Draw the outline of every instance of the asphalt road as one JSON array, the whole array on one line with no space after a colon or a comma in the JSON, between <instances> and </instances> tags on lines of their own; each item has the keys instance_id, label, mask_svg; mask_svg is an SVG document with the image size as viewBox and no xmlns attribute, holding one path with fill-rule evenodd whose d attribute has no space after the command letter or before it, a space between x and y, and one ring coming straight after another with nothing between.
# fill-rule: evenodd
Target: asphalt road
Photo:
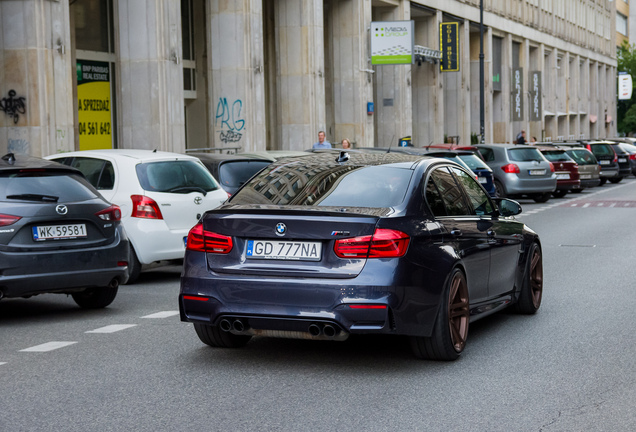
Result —
<instances>
[{"instance_id":1,"label":"asphalt road","mask_svg":"<svg viewBox=\"0 0 636 432\"><path fill-rule=\"evenodd\" d=\"M260 338L239 350L212 349L200 343L191 325L179 322L177 301L180 268L175 267L143 273L137 285L122 287L116 300L107 310L83 311L67 296L49 295L0 302L0 431L409 431L605 431L632 430L636 422L636 319L635 275L636 239L636 179L631 178L618 183L543 204L521 199L524 212L519 218L540 234L543 243L545 287L542 309L534 317L502 313L471 324L467 348L459 360L448 364L413 359L405 339L397 337L353 337L345 342L318 342Z\"/></svg>"}]
</instances>

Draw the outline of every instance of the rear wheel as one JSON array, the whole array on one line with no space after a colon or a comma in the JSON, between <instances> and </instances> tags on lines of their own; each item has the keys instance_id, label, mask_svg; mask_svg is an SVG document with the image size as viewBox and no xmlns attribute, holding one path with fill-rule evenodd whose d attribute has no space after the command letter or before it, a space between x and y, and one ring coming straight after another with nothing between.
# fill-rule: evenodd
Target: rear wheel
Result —
<instances>
[{"instance_id":1,"label":"rear wheel","mask_svg":"<svg viewBox=\"0 0 636 432\"><path fill-rule=\"evenodd\" d=\"M555 190L552 194L553 196L557 198L561 198L565 196L566 195L568 191L563 189L559 190Z\"/></svg>"},{"instance_id":2,"label":"rear wheel","mask_svg":"<svg viewBox=\"0 0 636 432\"><path fill-rule=\"evenodd\" d=\"M496 197L500 198L504 198L506 197L506 193L504 188L502 184L497 180L494 181L494 182L496 193Z\"/></svg>"},{"instance_id":3,"label":"rear wheel","mask_svg":"<svg viewBox=\"0 0 636 432\"><path fill-rule=\"evenodd\" d=\"M613 178L609 180L610 182L614 184L618 183L622 181L623 177L616 177L618 178Z\"/></svg>"},{"instance_id":4,"label":"rear wheel","mask_svg":"<svg viewBox=\"0 0 636 432\"><path fill-rule=\"evenodd\" d=\"M232 333L222 331L216 326L194 323L195 330L200 340L204 343L212 347L231 348L237 348L242 347L248 343L252 336L246 335L236 335Z\"/></svg>"},{"instance_id":5,"label":"rear wheel","mask_svg":"<svg viewBox=\"0 0 636 432\"><path fill-rule=\"evenodd\" d=\"M134 249L131 244L130 248L129 261L129 277L126 283L128 285L134 284L139 277L141 270L141 264L138 259L136 253Z\"/></svg>"},{"instance_id":6,"label":"rear wheel","mask_svg":"<svg viewBox=\"0 0 636 432\"><path fill-rule=\"evenodd\" d=\"M600 180L600 184L598 185L603 186L605 183L606 185L607 179L607 178L601 178Z\"/></svg>"},{"instance_id":7,"label":"rear wheel","mask_svg":"<svg viewBox=\"0 0 636 432\"><path fill-rule=\"evenodd\" d=\"M543 277L542 254L540 246L536 243L533 243L529 250L528 259L524 281L518 301L516 305L516 311L523 314L535 314L541 305L543 286Z\"/></svg>"},{"instance_id":8,"label":"rear wheel","mask_svg":"<svg viewBox=\"0 0 636 432\"><path fill-rule=\"evenodd\" d=\"M431 337L411 337L410 341L412 350L415 356L419 358L433 360L456 360L464 349L467 337L470 317L468 291L466 279L462 271L456 268L452 273L444 292L442 300Z\"/></svg>"},{"instance_id":9,"label":"rear wheel","mask_svg":"<svg viewBox=\"0 0 636 432\"><path fill-rule=\"evenodd\" d=\"M72 294L73 299L80 307L88 309L96 309L103 308L111 304L114 300L118 291L118 286L110 286L104 287L88 288L81 292Z\"/></svg>"},{"instance_id":10,"label":"rear wheel","mask_svg":"<svg viewBox=\"0 0 636 432\"><path fill-rule=\"evenodd\" d=\"M584 190L582 189L574 189L569 192L575 193L577 194L582 192Z\"/></svg>"},{"instance_id":11,"label":"rear wheel","mask_svg":"<svg viewBox=\"0 0 636 432\"><path fill-rule=\"evenodd\" d=\"M537 194L532 195L532 199L536 202L539 203L543 203L547 202L550 198L552 194L552 193L547 192L549 193Z\"/></svg>"}]
</instances>

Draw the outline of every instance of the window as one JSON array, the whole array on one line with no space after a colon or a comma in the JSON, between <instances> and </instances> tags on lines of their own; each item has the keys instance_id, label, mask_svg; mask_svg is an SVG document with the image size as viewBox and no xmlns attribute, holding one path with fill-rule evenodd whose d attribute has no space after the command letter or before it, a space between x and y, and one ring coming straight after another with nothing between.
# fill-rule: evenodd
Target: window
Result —
<instances>
[{"instance_id":1,"label":"window","mask_svg":"<svg viewBox=\"0 0 636 432\"><path fill-rule=\"evenodd\" d=\"M541 154L538 149L532 148L519 148L517 149L508 149L508 156L511 161L519 162L540 161L538 162L545 160Z\"/></svg>"},{"instance_id":2,"label":"window","mask_svg":"<svg viewBox=\"0 0 636 432\"><path fill-rule=\"evenodd\" d=\"M628 26L627 17L618 12L616 14L616 31L621 34L625 36L627 36Z\"/></svg>"},{"instance_id":3,"label":"window","mask_svg":"<svg viewBox=\"0 0 636 432\"><path fill-rule=\"evenodd\" d=\"M107 189L112 189L114 185L114 170L111 162L100 159L92 158L77 157L69 161L65 161L66 164L78 169L82 172L90 184L97 188L102 190Z\"/></svg>"},{"instance_id":4,"label":"window","mask_svg":"<svg viewBox=\"0 0 636 432\"><path fill-rule=\"evenodd\" d=\"M441 211L438 201L440 195L443 201L446 215L453 216L468 215L473 213L468 207L461 188L447 167L436 169L432 172L428 182L434 182L434 187L427 185L426 193L428 202L432 212L437 216ZM433 189L437 189L437 196L434 195ZM430 200L429 198L429 190L431 190Z\"/></svg>"},{"instance_id":5,"label":"window","mask_svg":"<svg viewBox=\"0 0 636 432\"><path fill-rule=\"evenodd\" d=\"M456 177L461 185L463 185L465 191L474 210L471 214L482 215L488 215L493 213L493 207L490 200L483 190L483 188L470 176L465 172L452 166L450 169Z\"/></svg>"},{"instance_id":6,"label":"window","mask_svg":"<svg viewBox=\"0 0 636 432\"><path fill-rule=\"evenodd\" d=\"M219 187L215 180L206 168L197 162L191 161L184 160L180 161L173 161L144 163L136 165L136 170L138 178L143 189L148 191L178 193L189 193L193 191L210 191L218 189Z\"/></svg>"},{"instance_id":7,"label":"window","mask_svg":"<svg viewBox=\"0 0 636 432\"><path fill-rule=\"evenodd\" d=\"M97 197L88 183L80 175L63 173L65 174L46 172L29 172L20 174L13 173L0 175L0 200L4 201L8 199L15 200L20 200L19 195L43 195L57 197L59 202L66 202L90 200Z\"/></svg>"}]
</instances>

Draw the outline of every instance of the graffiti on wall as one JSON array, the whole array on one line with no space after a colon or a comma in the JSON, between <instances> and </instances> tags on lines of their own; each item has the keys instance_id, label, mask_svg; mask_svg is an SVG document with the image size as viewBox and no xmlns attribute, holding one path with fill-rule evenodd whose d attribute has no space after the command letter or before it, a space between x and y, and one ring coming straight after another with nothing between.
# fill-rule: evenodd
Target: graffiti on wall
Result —
<instances>
[{"instance_id":1,"label":"graffiti on wall","mask_svg":"<svg viewBox=\"0 0 636 432\"><path fill-rule=\"evenodd\" d=\"M15 97L17 93L14 89L8 91L8 97L0 98L0 110L5 112L8 115L13 118L14 125L18 123L20 113L25 115L26 111L25 97Z\"/></svg>"},{"instance_id":2,"label":"graffiti on wall","mask_svg":"<svg viewBox=\"0 0 636 432\"><path fill-rule=\"evenodd\" d=\"M217 105L215 123L215 129L220 130L219 139L224 143L235 143L241 140L245 126L245 121L241 116L242 106L242 102L240 99L236 99L231 105L228 103L227 98L221 97Z\"/></svg>"}]
</instances>

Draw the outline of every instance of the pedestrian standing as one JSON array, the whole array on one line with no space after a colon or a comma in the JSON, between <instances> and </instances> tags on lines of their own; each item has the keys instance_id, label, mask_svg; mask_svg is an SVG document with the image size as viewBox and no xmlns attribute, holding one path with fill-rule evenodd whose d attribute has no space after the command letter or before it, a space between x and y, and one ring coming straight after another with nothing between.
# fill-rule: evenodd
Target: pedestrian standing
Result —
<instances>
[{"instance_id":1,"label":"pedestrian standing","mask_svg":"<svg viewBox=\"0 0 636 432\"><path fill-rule=\"evenodd\" d=\"M314 143L313 146L314 149L328 149L332 148L332 147L331 143L325 140L325 132L323 131L319 131L318 136L318 142Z\"/></svg>"},{"instance_id":2,"label":"pedestrian standing","mask_svg":"<svg viewBox=\"0 0 636 432\"><path fill-rule=\"evenodd\" d=\"M521 130L520 134L517 137L517 144L524 144L526 143L525 134L526 133L525 130Z\"/></svg>"},{"instance_id":3,"label":"pedestrian standing","mask_svg":"<svg viewBox=\"0 0 636 432\"><path fill-rule=\"evenodd\" d=\"M342 148L345 149L351 149L351 145L350 141L346 138L344 138L341 143Z\"/></svg>"}]
</instances>

